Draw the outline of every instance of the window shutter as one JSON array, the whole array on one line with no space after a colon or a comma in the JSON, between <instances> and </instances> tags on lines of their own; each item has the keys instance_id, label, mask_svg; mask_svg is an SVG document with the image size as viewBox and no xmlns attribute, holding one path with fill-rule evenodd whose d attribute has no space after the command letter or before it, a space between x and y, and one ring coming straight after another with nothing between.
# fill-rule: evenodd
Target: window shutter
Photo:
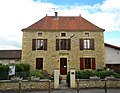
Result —
<instances>
[{"instance_id":1,"label":"window shutter","mask_svg":"<svg viewBox=\"0 0 120 93\"><path fill-rule=\"evenodd\" d=\"M80 39L79 43L80 49L81 50L83 50L84 44L83 39Z\"/></svg>"},{"instance_id":2,"label":"window shutter","mask_svg":"<svg viewBox=\"0 0 120 93\"><path fill-rule=\"evenodd\" d=\"M36 50L36 39L32 39L32 50Z\"/></svg>"},{"instance_id":3,"label":"window shutter","mask_svg":"<svg viewBox=\"0 0 120 93\"><path fill-rule=\"evenodd\" d=\"M44 39L44 47L43 45L45 51L46 49L47 51L47 39Z\"/></svg>"},{"instance_id":4,"label":"window shutter","mask_svg":"<svg viewBox=\"0 0 120 93\"><path fill-rule=\"evenodd\" d=\"M94 47L94 39L90 39L90 49L92 50L96 49Z\"/></svg>"},{"instance_id":5,"label":"window shutter","mask_svg":"<svg viewBox=\"0 0 120 93\"><path fill-rule=\"evenodd\" d=\"M92 70L96 70L96 65L95 58L92 58Z\"/></svg>"},{"instance_id":6,"label":"window shutter","mask_svg":"<svg viewBox=\"0 0 120 93\"><path fill-rule=\"evenodd\" d=\"M56 39L56 50L59 50L59 39Z\"/></svg>"},{"instance_id":7,"label":"window shutter","mask_svg":"<svg viewBox=\"0 0 120 93\"><path fill-rule=\"evenodd\" d=\"M69 39L67 39L67 50L71 50L71 40Z\"/></svg>"},{"instance_id":8,"label":"window shutter","mask_svg":"<svg viewBox=\"0 0 120 93\"><path fill-rule=\"evenodd\" d=\"M84 58L80 58L80 70L84 70Z\"/></svg>"}]
</instances>

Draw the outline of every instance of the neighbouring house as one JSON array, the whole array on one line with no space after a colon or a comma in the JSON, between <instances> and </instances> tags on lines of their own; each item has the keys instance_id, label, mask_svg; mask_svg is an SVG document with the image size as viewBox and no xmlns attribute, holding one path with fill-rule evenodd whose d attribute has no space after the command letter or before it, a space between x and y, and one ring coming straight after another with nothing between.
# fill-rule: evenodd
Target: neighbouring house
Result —
<instances>
[{"instance_id":1,"label":"neighbouring house","mask_svg":"<svg viewBox=\"0 0 120 93\"><path fill-rule=\"evenodd\" d=\"M105 47L106 59L106 67L113 69L120 67L120 47L113 45L105 43Z\"/></svg>"},{"instance_id":2,"label":"neighbouring house","mask_svg":"<svg viewBox=\"0 0 120 93\"><path fill-rule=\"evenodd\" d=\"M22 29L23 34L22 47L22 63L26 63L30 64L32 70L33 69L42 69L48 71L49 73L53 73L54 69L59 69L61 75L66 75L68 71L69 73L70 68L74 68L77 70L84 70L89 69L93 70L98 69L105 67L105 57L104 38L104 32L105 30L98 27L82 17L83 16L58 16L58 12L55 12L55 16L47 16L47 15L43 18L30 26L26 28Z\"/></svg>"},{"instance_id":3,"label":"neighbouring house","mask_svg":"<svg viewBox=\"0 0 120 93\"><path fill-rule=\"evenodd\" d=\"M0 50L0 64L4 65L13 64L17 64L21 63L21 58L22 54L21 56L22 52L21 50Z\"/></svg>"}]
</instances>

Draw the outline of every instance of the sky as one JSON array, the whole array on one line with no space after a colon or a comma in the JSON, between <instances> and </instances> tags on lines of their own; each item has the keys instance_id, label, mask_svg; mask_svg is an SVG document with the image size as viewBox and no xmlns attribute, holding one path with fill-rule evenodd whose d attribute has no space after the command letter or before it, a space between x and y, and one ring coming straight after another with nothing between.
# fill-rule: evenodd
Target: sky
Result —
<instances>
[{"instance_id":1,"label":"sky","mask_svg":"<svg viewBox=\"0 0 120 93\"><path fill-rule=\"evenodd\" d=\"M0 50L6 49L7 50L22 49L22 33L21 29L25 28L29 26L39 20L46 16L46 14L49 16L54 16L54 12L57 11L59 16L77 16L81 15L84 18L101 28L105 29L104 35L104 39L105 43L114 44L112 45L118 46L120 47L120 4L120 0L0 0L0 44Z\"/></svg>"}]
</instances>

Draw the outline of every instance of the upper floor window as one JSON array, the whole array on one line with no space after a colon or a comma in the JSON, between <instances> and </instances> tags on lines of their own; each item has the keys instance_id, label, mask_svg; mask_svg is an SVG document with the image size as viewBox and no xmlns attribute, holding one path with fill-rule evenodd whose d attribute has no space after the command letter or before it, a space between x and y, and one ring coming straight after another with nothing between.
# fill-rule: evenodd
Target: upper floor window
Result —
<instances>
[{"instance_id":1,"label":"upper floor window","mask_svg":"<svg viewBox=\"0 0 120 93\"><path fill-rule=\"evenodd\" d=\"M47 50L47 39L33 39L32 42L32 50Z\"/></svg>"},{"instance_id":2,"label":"upper floor window","mask_svg":"<svg viewBox=\"0 0 120 93\"><path fill-rule=\"evenodd\" d=\"M61 33L61 36L64 36L62 37L66 36L66 33Z\"/></svg>"},{"instance_id":3,"label":"upper floor window","mask_svg":"<svg viewBox=\"0 0 120 93\"><path fill-rule=\"evenodd\" d=\"M69 39L56 39L56 50L70 50L71 46L71 40Z\"/></svg>"},{"instance_id":4,"label":"upper floor window","mask_svg":"<svg viewBox=\"0 0 120 93\"><path fill-rule=\"evenodd\" d=\"M42 37L43 34L42 33L38 33L38 37Z\"/></svg>"},{"instance_id":5,"label":"upper floor window","mask_svg":"<svg viewBox=\"0 0 120 93\"><path fill-rule=\"evenodd\" d=\"M94 50L94 39L80 39L80 50Z\"/></svg>"}]
</instances>

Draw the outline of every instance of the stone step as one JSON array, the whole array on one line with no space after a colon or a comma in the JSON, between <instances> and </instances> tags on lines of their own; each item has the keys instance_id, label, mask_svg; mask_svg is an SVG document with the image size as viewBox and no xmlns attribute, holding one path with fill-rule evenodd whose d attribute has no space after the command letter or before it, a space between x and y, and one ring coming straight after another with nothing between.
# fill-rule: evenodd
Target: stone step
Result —
<instances>
[{"instance_id":1,"label":"stone step","mask_svg":"<svg viewBox=\"0 0 120 93\"><path fill-rule=\"evenodd\" d=\"M66 80L66 75L60 75L62 78L62 80Z\"/></svg>"}]
</instances>

